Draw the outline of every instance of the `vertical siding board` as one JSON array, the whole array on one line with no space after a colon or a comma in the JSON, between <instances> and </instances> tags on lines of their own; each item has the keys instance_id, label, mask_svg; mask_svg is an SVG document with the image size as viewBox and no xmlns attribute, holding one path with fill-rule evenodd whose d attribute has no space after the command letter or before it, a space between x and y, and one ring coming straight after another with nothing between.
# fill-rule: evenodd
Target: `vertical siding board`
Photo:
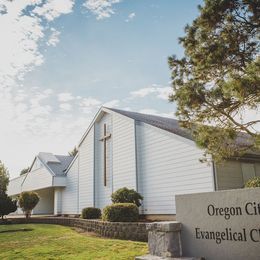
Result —
<instances>
[{"instance_id":1,"label":"vertical siding board","mask_svg":"<svg viewBox=\"0 0 260 260\"><path fill-rule=\"evenodd\" d=\"M95 203L96 207L103 209L107 205L111 203L112 183L112 174L113 170L112 165L112 143L113 135L112 118L110 114L106 113L103 116L100 121L95 123L95 180ZM99 140L103 137L103 133L104 123L107 127L107 133L112 133L111 137L107 141L107 160L109 160L107 163L107 184L108 185L104 186L104 169L103 165L104 157L104 144Z\"/></svg>"},{"instance_id":2,"label":"vertical siding board","mask_svg":"<svg viewBox=\"0 0 260 260\"><path fill-rule=\"evenodd\" d=\"M240 188L244 187L244 185L247 179L245 176L250 175L247 177L260 176L260 164L257 162L244 163L244 162L232 160L229 160L224 162L216 164L216 170L218 181L218 189L221 190Z\"/></svg>"},{"instance_id":3,"label":"vertical siding board","mask_svg":"<svg viewBox=\"0 0 260 260\"><path fill-rule=\"evenodd\" d=\"M203 155L202 151L198 148L190 141L165 131L143 123L137 122L136 127L137 149L138 183L139 191L144 197L143 205L141 210L143 214L176 214L175 203L175 195L183 193L190 193L212 191L214 190L214 185L212 173L212 166L198 162Z\"/></svg>"},{"instance_id":4,"label":"vertical siding board","mask_svg":"<svg viewBox=\"0 0 260 260\"><path fill-rule=\"evenodd\" d=\"M77 214L78 212L78 157L77 157L70 168L67 173L66 187L62 192L62 202L63 200L62 207L62 213L65 214Z\"/></svg>"},{"instance_id":5,"label":"vertical siding board","mask_svg":"<svg viewBox=\"0 0 260 260\"><path fill-rule=\"evenodd\" d=\"M242 172L241 163L237 161L227 161L225 162L216 164L216 168L218 183L218 190L232 189L235 188L242 188L244 184L243 181L243 176Z\"/></svg>"},{"instance_id":6,"label":"vertical siding board","mask_svg":"<svg viewBox=\"0 0 260 260\"><path fill-rule=\"evenodd\" d=\"M79 214L84 207L90 207L94 206L93 203L94 190L93 187L93 176L94 164L93 160L94 152L93 146L94 138L94 129L93 125L79 148Z\"/></svg>"},{"instance_id":7,"label":"vertical siding board","mask_svg":"<svg viewBox=\"0 0 260 260\"><path fill-rule=\"evenodd\" d=\"M134 189L137 189L136 170L136 153L135 130L135 121L126 117L117 114L113 114L113 166L114 164L113 171L113 187L115 192L118 188L126 187Z\"/></svg>"}]
</instances>

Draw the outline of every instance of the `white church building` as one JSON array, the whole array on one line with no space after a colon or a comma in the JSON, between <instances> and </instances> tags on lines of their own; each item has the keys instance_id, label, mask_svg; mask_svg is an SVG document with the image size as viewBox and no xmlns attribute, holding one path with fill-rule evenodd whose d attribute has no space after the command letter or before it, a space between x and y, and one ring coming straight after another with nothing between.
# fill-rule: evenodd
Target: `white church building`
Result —
<instances>
[{"instance_id":1,"label":"white church building","mask_svg":"<svg viewBox=\"0 0 260 260\"><path fill-rule=\"evenodd\" d=\"M79 215L84 207L97 207L102 209L111 203L110 195L119 188L126 187L137 190L144 198L140 211L141 214L150 215L172 215L176 213L175 204L175 195L179 194L205 192L226 189L241 188L248 179L255 176L260 176L260 155L251 154L242 158L230 160L222 164L208 163L201 163L200 160L203 156L203 151L197 147L188 131L180 127L177 120L168 118L102 107L98 112L80 141L78 147L78 152L76 157L56 155L49 153L40 153L36 156L28 173L11 180L8 189L8 194L14 197L18 196L22 191L36 191L40 197L40 201L32 214L58 214Z\"/></svg>"}]
</instances>

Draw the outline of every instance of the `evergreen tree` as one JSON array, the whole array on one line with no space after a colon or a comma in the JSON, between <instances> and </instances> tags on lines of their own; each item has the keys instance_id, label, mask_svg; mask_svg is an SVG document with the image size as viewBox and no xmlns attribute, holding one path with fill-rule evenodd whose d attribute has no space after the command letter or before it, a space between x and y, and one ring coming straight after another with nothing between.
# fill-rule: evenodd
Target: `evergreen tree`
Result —
<instances>
[{"instance_id":1,"label":"evergreen tree","mask_svg":"<svg viewBox=\"0 0 260 260\"><path fill-rule=\"evenodd\" d=\"M69 155L75 157L78 152L78 150L76 146L75 146L72 151L69 152Z\"/></svg>"},{"instance_id":2,"label":"evergreen tree","mask_svg":"<svg viewBox=\"0 0 260 260\"><path fill-rule=\"evenodd\" d=\"M21 170L20 175L21 176L29 172L30 168L31 167L26 167L28 168L23 168L25 169Z\"/></svg>"},{"instance_id":3,"label":"evergreen tree","mask_svg":"<svg viewBox=\"0 0 260 260\"><path fill-rule=\"evenodd\" d=\"M260 124L260 118L246 118L246 112L260 109L260 65L259 50L260 28L260 0L205 0L203 7L199 6L200 15L193 21L192 25L188 25L185 29L186 35L179 39L185 50L185 56L179 60L176 56L170 57L168 61L172 74L173 93L170 97L170 101L177 103L177 115L183 126L192 130L195 139L200 146L206 149L206 153L212 154L215 160L221 160L233 156L241 155L251 150L260 149L260 134L257 128Z\"/></svg>"},{"instance_id":4,"label":"evergreen tree","mask_svg":"<svg viewBox=\"0 0 260 260\"><path fill-rule=\"evenodd\" d=\"M1 161L0 162L0 193L5 193L7 189L7 187L9 183L9 173L7 169Z\"/></svg>"},{"instance_id":5,"label":"evergreen tree","mask_svg":"<svg viewBox=\"0 0 260 260\"><path fill-rule=\"evenodd\" d=\"M6 193L0 193L0 216L2 219L3 221L4 216L16 211L17 209L17 201L15 200L13 200L9 197L8 197Z\"/></svg>"}]
</instances>

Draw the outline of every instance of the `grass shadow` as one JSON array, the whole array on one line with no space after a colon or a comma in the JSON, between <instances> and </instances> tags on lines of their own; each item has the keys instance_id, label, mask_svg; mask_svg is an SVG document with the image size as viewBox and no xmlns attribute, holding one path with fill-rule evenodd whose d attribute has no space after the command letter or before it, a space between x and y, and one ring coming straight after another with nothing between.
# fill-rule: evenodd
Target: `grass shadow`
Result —
<instances>
[{"instance_id":1,"label":"grass shadow","mask_svg":"<svg viewBox=\"0 0 260 260\"><path fill-rule=\"evenodd\" d=\"M24 228L20 229L6 230L0 231L0 235L2 233L8 233L21 232L25 232L32 231L35 229L27 228Z\"/></svg>"}]
</instances>

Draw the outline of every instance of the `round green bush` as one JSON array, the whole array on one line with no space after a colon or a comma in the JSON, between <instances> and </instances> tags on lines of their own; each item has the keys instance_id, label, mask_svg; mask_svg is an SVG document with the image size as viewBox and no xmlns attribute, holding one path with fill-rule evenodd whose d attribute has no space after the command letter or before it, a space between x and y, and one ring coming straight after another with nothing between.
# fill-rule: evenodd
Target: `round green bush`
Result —
<instances>
[{"instance_id":1,"label":"round green bush","mask_svg":"<svg viewBox=\"0 0 260 260\"><path fill-rule=\"evenodd\" d=\"M101 210L98 208L91 207L87 207L87 208L82 209L82 218L85 219L99 219L101 216Z\"/></svg>"},{"instance_id":2,"label":"round green bush","mask_svg":"<svg viewBox=\"0 0 260 260\"><path fill-rule=\"evenodd\" d=\"M111 198L113 203L134 203L137 207L141 206L141 200L143 200L143 197L138 192L133 189L129 189L125 187L120 189L119 189L113 193L112 192Z\"/></svg>"},{"instance_id":3,"label":"round green bush","mask_svg":"<svg viewBox=\"0 0 260 260\"><path fill-rule=\"evenodd\" d=\"M20 194L18 201L20 208L22 209L26 216L26 218L29 218L31 215L32 210L35 208L38 203L40 199L39 195L35 192L31 191L25 191Z\"/></svg>"},{"instance_id":4,"label":"round green bush","mask_svg":"<svg viewBox=\"0 0 260 260\"><path fill-rule=\"evenodd\" d=\"M246 182L245 187L247 188L251 188L260 187L260 177L255 177L250 179Z\"/></svg>"},{"instance_id":5,"label":"round green bush","mask_svg":"<svg viewBox=\"0 0 260 260\"><path fill-rule=\"evenodd\" d=\"M131 203L115 203L104 208L102 218L104 221L117 222L134 222L138 221L139 215L138 208L135 204Z\"/></svg>"}]
</instances>

